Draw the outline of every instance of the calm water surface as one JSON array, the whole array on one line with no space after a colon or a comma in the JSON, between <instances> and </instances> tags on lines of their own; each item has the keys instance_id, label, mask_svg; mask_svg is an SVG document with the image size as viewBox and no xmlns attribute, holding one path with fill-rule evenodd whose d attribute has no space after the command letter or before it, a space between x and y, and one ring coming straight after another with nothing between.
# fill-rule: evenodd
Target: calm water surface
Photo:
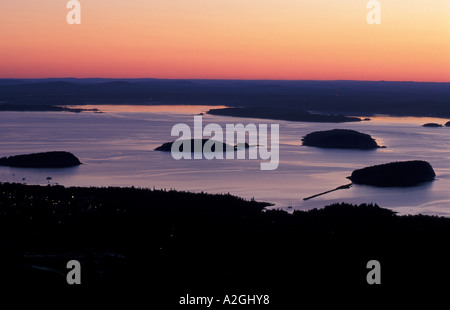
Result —
<instances>
[{"instance_id":1,"label":"calm water surface","mask_svg":"<svg viewBox=\"0 0 450 310\"><path fill-rule=\"evenodd\" d=\"M171 106L98 106L104 113L29 112L0 112L0 156L4 156L41 151L62 150L73 152L85 164L76 168L43 170L0 167L0 182L17 182L31 184L60 184L68 186L130 186L224 193L275 203L274 208L284 208L289 210L319 208L335 202L375 203L403 214L429 214L450 216L450 128L423 128L422 124L428 122L444 123L449 120L420 118L375 117L370 121L358 123L336 124L275 121L203 115L203 123L218 123L224 127L228 123L280 124L280 165L276 171L260 171L260 160L174 160L169 153L152 151L164 142L175 140L170 134L173 125L183 122L193 127L193 116L214 107L200 106L175 107ZM414 159L426 160L431 163L437 174L436 181L411 188L380 188L358 185L306 201L302 199L350 182L346 178L355 169L388 162ZM301 146L301 138L309 132L335 128L354 129L369 134L387 148L370 151L350 150L329 150Z\"/></svg>"}]
</instances>

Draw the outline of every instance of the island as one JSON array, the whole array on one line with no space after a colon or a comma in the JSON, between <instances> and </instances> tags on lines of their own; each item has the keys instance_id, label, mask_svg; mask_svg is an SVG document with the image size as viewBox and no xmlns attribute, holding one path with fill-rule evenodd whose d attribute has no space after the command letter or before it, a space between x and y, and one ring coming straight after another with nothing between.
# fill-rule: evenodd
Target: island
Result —
<instances>
[{"instance_id":1,"label":"island","mask_svg":"<svg viewBox=\"0 0 450 310\"><path fill-rule=\"evenodd\" d=\"M428 123L421 125L424 127L436 127L434 128L439 127L444 127L440 124L434 123Z\"/></svg>"},{"instance_id":2,"label":"island","mask_svg":"<svg viewBox=\"0 0 450 310\"><path fill-rule=\"evenodd\" d=\"M47 105L43 104L39 105L35 104L0 104L0 111L5 112L71 112L75 113L86 112L103 113L99 109L95 108L90 109L86 108L74 108L63 106Z\"/></svg>"},{"instance_id":3,"label":"island","mask_svg":"<svg viewBox=\"0 0 450 310\"><path fill-rule=\"evenodd\" d=\"M445 126L448 127L450 127L450 121L446 122Z\"/></svg>"},{"instance_id":4,"label":"island","mask_svg":"<svg viewBox=\"0 0 450 310\"><path fill-rule=\"evenodd\" d=\"M61 168L72 167L76 166L81 165L80 161L76 156L71 153L62 151L55 151L51 152L46 152L29 154L6 157L0 158L0 166L4 166L26 168Z\"/></svg>"},{"instance_id":5,"label":"island","mask_svg":"<svg viewBox=\"0 0 450 310\"><path fill-rule=\"evenodd\" d=\"M383 187L400 187L413 186L420 183L434 180L436 175L431 165L427 162L419 160L410 161L396 162L372 166L360 169L354 170L349 178L354 184L362 184Z\"/></svg>"},{"instance_id":6,"label":"island","mask_svg":"<svg viewBox=\"0 0 450 310\"><path fill-rule=\"evenodd\" d=\"M354 149L362 149L366 150L370 149L381 148L376 142L370 135L358 132L359 131L344 129L334 129L332 130L323 131L319 131L313 132L308 134L302 139L303 145L316 147L327 148Z\"/></svg>"},{"instance_id":7,"label":"island","mask_svg":"<svg viewBox=\"0 0 450 310\"><path fill-rule=\"evenodd\" d=\"M250 147L248 143L240 144L235 146L231 145L218 141L216 141L208 139L201 139L202 151L206 143L206 142L211 141L209 142L213 143L211 147L211 151L214 152L216 147L221 145L224 152L228 150L232 150L234 151L238 149L244 148L246 149ZM155 149L155 151L159 151L170 152L172 151L172 146L175 141L171 141L173 142L168 142L163 144ZM186 143L186 142L191 144L191 152L195 152L195 147L194 149L195 142L198 139L192 139L188 140L181 140L178 142ZM179 150L181 152L183 152L183 144L181 144Z\"/></svg>"},{"instance_id":8,"label":"island","mask_svg":"<svg viewBox=\"0 0 450 310\"><path fill-rule=\"evenodd\" d=\"M297 109L290 109L286 108L282 109L278 108L224 108L220 109L210 109L207 113L212 115L251 118L255 118L277 120L304 122L319 122L330 123L353 122L360 122L362 119L355 117L350 117L342 115L328 114L317 114L306 111L302 111Z\"/></svg>"}]
</instances>

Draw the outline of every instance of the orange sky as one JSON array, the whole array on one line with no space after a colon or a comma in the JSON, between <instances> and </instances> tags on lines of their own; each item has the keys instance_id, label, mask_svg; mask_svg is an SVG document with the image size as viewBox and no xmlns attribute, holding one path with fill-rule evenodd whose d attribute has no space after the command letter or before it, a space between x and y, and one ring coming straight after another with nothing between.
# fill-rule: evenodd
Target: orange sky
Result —
<instances>
[{"instance_id":1,"label":"orange sky","mask_svg":"<svg viewBox=\"0 0 450 310\"><path fill-rule=\"evenodd\" d=\"M202 78L273 79L311 79L332 80L336 79L381 80L450 81L450 0L381 0L381 25L368 25L366 21L366 0L149 0L80 0L82 7L82 25L68 25L66 21L66 0L29 0L11 1L1 0L0 5L0 77L31 78L41 77Z\"/></svg>"}]
</instances>

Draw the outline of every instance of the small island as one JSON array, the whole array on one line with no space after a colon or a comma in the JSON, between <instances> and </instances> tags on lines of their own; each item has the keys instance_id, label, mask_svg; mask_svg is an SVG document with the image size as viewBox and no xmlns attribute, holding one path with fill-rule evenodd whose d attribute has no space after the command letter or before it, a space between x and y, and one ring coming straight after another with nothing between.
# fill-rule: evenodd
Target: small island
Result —
<instances>
[{"instance_id":1,"label":"small island","mask_svg":"<svg viewBox=\"0 0 450 310\"><path fill-rule=\"evenodd\" d=\"M85 108L73 108L64 106L60 106L41 104L0 104L0 111L5 112L71 112L75 113L86 112L103 113L99 109L95 108L91 109Z\"/></svg>"},{"instance_id":2,"label":"small island","mask_svg":"<svg viewBox=\"0 0 450 310\"><path fill-rule=\"evenodd\" d=\"M424 127L432 127L436 128L437 127L444 127L440 124L434 123L428 123L421 125Z\"/></svg>"},{"instance_id":3,"label":"small island","mask_svg":"<svg viewBox=\"0 0 450 310\"><path fill-rule=\"evenodd\" d=\"M313 132L308 134L302 139L303 145L316 147L327 148L354 149L362 149L366 150L370 149L381 148L376 142L370 135L358 132L359 131L344 129L332 129L334 130L321 131Z\"/></svg>"},{"instance_id":4,"label":"small island","mask_svg":"<svg viewBox=\"0 0 450 310\"><path fill-rule=\"evenodd\" d=\"M446 122L445 126L448 127L450 127L450 121Z\"/></svg>"},{"instance_id":5,"label":"small island","mask_svg":"<svg viewBox=\"0 0 450 310\"><path fill-rule=\"evenodd\" d=\"M354 184L362 184L383 187L400 187L413 186L420 183L434 180L436 175L431 165L427 162L419 160L413 161L395 162L372 166L360 169L354 170L349 178Z\"/></svg>"},{"instance_id":6,"label":"small island","mask_svg":"<svg viewBox=\"0 0 450 310\"><path fill-rule=\"evenodd\" d=\"M223 151L226 152L227 150L231 150L235 151L235 150L244 148L246 149L250 147L248 143L242 144L240 144L236 146L231 145L218 141L216 141L208 139L201 139L202 152L206 142L210 141L212 143L211 150L212 152L216 152L215 151L216 146L222 146ZM191 139L189 140L180 140L179 142L181 143L179 149L180 152L184 152L183 147L184 143L190 143L191 147L191 152L195 152L195 146L194 148L195 142L199 139ZM175 141L171 142L168 142L163 144L155 149L155 151L159 151L170 152L172 151L172 146Z\"/></svg>"},{"instance_id":7,"label":"small island","mask_svg":"<svg viewBox=\"0 0 450 310\"><path fill-rule=\"evenodd\" d=\"M19 155L13 156L0 158L0 166L4 166L26 168L61 168L72 167L77 166L82 164L77 157L71 153L62 151L54 151L52 152L48 152Z\"/></svg>"}]
</instances>

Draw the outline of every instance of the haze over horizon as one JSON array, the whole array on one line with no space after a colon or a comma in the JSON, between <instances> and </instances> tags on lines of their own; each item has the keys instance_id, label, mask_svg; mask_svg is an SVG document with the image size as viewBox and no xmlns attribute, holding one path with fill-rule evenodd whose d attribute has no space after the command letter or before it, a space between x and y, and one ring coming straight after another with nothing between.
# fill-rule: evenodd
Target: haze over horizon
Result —
<instances>
[{"instance_id":1,"label":"haze over horizon","mask_svg":"<svg viewBox=\"0 0 450 310\"><path fill-rule=\"evenodd\" d=\"M367 0L345 0L333 2L322 0L311 2L288 0L273 1L265 0L224 0L191 2L179 0L168 2L139 0L128 2L116 0L81 1L81 25L70 25L66 23L67 1L48 0L38 1L24 0L19 2L3 1L0 6L0 78L40 78L59 77L92 78L96 77L113 78L206 79L283 80L332 80L450 82L450 3L445 0L436 0L431 3L423 0L381 1L381 25L367 25Z\"/></svg>"},{"instance_id":2,"label":"haze over horizon","mask_svg":"<svg viewBox=\"0 0 450 310\"><path fill-rule=\"evenodd\" d=\"M0 80L75 80L109 80L113 81L154 80L177 80L184 81L182 80L215 81L264 81L271 82L269 81L284 82L369 82L406 83L427 83L448 84L450 81L426 81L404 80L368 80L346 79L283 79L261 78L163 78L147 76L149 77L117 77L113 76L109 77L101 76L96 76L88 77L82 76L78 77L72 76L51 76L47 77L0 77Z\"/></svg>"}]
</instances>

